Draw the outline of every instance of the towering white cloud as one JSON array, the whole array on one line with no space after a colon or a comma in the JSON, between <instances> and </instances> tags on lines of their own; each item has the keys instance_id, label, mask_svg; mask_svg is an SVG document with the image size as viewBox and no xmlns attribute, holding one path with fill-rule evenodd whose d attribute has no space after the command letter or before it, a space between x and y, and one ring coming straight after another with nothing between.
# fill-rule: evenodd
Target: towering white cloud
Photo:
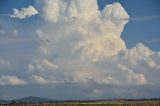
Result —
<instances>
[{"instance_id":1,"label":"towering white cloud","mask_svg":"<svg viewBox=\"0 0 160 106\"><path fill-rule=\"evenodd\" d=\"M21 19L28 18L37 14L38 14L38 12L33 6L29 6L26 8L22 8L21 10L15 9L13 10L13 14L9 16L12 18L17 18Z\"/></svg>"},{"instance_id":2,"label":"towering white cloud","mask_svg":"<svg viewBox=\"0 0 160 106\"><path fill-rule=\"evenodd\" d=\"M31 73L35 74L39 73L42 78L38 77L41 79L49 80L48 83L52 83L52 80L61 83L65 82L74 83L88 83L93 82L98 84L125 85L144 85L153 83L158 77L154 79L150 79L149 70L146 71L145 68L148 67L153 70L157 70L159 67L159 62L152 57L159 58L158 53L155 53L141 43L131 49L127 49L124 41L121 37L121 32L122 34L125 24L129 21L120 19L129 19L129 16L120 3L114 3L106 6L103 11L98 11L97 0L89 0L85 1L81 0L72 0L68 1L64 0L59 0L55 1L49 0L42 0L36 2L41 8L39 9L42 17L46 20L46 26L38 28L36 31L40 42L39 51L38 49L39 54L32 63L28 65L28 69L32 70ZM43 60L47 60L45 61L50 64L44 64ZM50 23L48 26L48 21Z\"/></svg>"},{"instance_id":3,"label":"towering white cloud","mask_svg":"<svg viewBox=\"0 0 160 106\"><path fill-rule=\"evenodd\" d=\"M45 38L39 38L42 39L49 38L50 40L52 39L53 40L57 38L55 36L61 37L60 36L64 38L64 40L67 39L74 40L74 41L70 41L67 43L72 43L73 42L74 48L69 48L74 52L81 52L81 57L90 59L92 61L98 61L99 57L100 58L116 55L120 50L124 50L126 47L124 42L121 38L121 32L123 31L124 25L128 22L126 21L121 21L118 19L125 18L129 18L128 14L127 13L124 9L119 3L115 3L111 5L106 6L106 7L102 12L98 10L97 0L90 0L86 1L80 0L70 0L72 1L60 0L55 1L47 0L41 0L42 4L45 7L42 7L43 11L43 17L49 21L51 22L58 23L57 28L61 28L58 30L52 29L55 34L56 35L48 35L44 32ZM47 45L45 48L44 45L40 48L47 53L47 48L50 49ZM38 33L39 37L43 37L42 34ZM53 44L56 45L64 45L62 44ZM63 29L63 32L59 31ZM68 41L63 41L66 42Z\"/></svg>"},{"instance_id":4,"label":"towering white cloud","mask_svg":"<svg viewBox=\"0 0 160 106\"><path fill-rule=\"evenodd\" d=\"M143 85L148 83L144 73L131 68L132 64L127 62L134 61L135 63L139 62L135 59L139 58L141 49L147 50L145 51L151 54L151 51L147 49L141 43L138 49L134 48L130 50L127 49L124 41L121 37L121 34L124 28L124 26L128 21L120 19L125 18L129 18L129 16L123 7L118 3L114 3L106 6L103 11L99 11L96 0L90 0L86 1L80 0L70 0L72 1L60 0L55 1L49 0L42 0L37 2L38 6L42 6L40 10L42 16L47 22L45 28L40 27L36 31L40 41L39 54L32 63L28 65L28 68L32 74L38 74L42 77L33 77L36 82L42 81L43 84L47 83L51 83L55 81L60 83L64 82L75 83L86 83L93 82L99 84L128 85ZM137 53L137 55L129 56L126 59L128 52ZM52 22L48 30L48 26L47 21ZM124 56L120 54L124 54ZM131 56L132 58L130 61Z\"/></svg>"}]
</instances>

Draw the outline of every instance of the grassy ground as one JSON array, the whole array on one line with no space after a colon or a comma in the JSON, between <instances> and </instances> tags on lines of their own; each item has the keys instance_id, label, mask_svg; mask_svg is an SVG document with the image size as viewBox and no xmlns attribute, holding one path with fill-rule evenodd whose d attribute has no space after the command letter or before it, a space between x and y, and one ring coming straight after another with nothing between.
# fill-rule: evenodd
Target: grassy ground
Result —
<instances>
[{"instance_id":1,"label":"grassy ground","mask_svg":"<svg viewBox=\"0 0 160 106\"><path fill-rule=\"evenodd\" d=\"M83 103L85 104L52 104L48 105L50 104L46 105L48 104L44 105L40 105L43 106L160 106L160 103L134 103L130 104L126 103L119 104L115 103L117 104L109 103L102 103L104 104L98 103L99 104L93 103L89 104Z\"/></svg>"},{"instance_id":2,"label":"grassy ground","mask_svg":"<svg viewBox=\"0 0 160 106\"><path fill-rule=\"evenodd\" d=\"M160 106L160 101L113 101L111 102L102 102L88 103L57 103L59 104L52 103L38 104L25 104L21 105L23 104L19 105L1 105L4 106Z\"/></svg>"}]
</instances>

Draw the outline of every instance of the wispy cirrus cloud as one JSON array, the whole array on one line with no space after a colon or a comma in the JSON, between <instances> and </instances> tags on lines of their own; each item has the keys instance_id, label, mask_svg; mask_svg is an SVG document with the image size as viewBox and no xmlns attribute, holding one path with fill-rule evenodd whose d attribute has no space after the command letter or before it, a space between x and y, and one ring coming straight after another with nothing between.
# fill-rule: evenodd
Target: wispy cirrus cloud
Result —
<instances>
[{"instance_id":1,"label":"wispy cirrus cloud","mask_svg":"<svg viewBox=\"0 0 160 106\"><path fill-rule=\"evenodd\" d=\"M152 39L150 40L145 40L145 43L160 43L160 39Z\"/></svg>"},{"instance_id":2,"label":"wispy cirrus cloud","mask_svg":"<svg viewBox=\"0 0 160 106\"><path fill-rule=\"evenodd\" d=\"M160 16L137 16L137 17L123 18L119 19L122 20L136 21L145 21L156 20L160 20Z\"/></svg>"}]
</instances>

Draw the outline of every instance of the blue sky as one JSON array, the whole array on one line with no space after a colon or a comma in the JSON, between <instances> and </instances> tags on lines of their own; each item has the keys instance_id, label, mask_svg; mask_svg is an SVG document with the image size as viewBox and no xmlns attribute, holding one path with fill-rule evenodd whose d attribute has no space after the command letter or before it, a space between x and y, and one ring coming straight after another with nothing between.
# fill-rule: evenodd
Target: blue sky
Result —
<instances>
[{"instance_id":1,"label":"blue sky","mask_svg":"<svg viewBox=\"0 0 160 106\"><path fill-rule=\"evenodd\" d=\"M159 73L160 67L160 30L159 32L160 24L160 0L98 0L98 2L95 0L71 0L70 2L61 0L60 2L56 1L48 0L0 0L0 99L9 99L30 96L35 96L46 97L56 99L91 99L114 98L146 98L159 97L160 92L159 88L160 82ZM130 20L118 20L121 19L128 19L129 16Z\"/></svg>"}]
</instances>

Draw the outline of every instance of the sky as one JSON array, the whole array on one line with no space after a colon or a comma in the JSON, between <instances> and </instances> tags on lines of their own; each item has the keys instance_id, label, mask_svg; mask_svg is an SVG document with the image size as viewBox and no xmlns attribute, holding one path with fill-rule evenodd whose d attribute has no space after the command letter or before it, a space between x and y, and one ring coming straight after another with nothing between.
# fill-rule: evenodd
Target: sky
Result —
<instances>
[{"instance_id":1,"label":"sky","mask_svg":"<svg viewBox=\"0 0 160 106\"><path fill-rule=\"evenodd\" d=\"M31 96L45 97L59 100L80 99L101 99L124 98L151 98L160 97L160 77L159 79L160 71L160 30L159 32L160 24L160 0L86 0L20 0L22 1L14 0L1 0L0 3L0 99L10 99Z\"/></svg>"}]
</instances>

